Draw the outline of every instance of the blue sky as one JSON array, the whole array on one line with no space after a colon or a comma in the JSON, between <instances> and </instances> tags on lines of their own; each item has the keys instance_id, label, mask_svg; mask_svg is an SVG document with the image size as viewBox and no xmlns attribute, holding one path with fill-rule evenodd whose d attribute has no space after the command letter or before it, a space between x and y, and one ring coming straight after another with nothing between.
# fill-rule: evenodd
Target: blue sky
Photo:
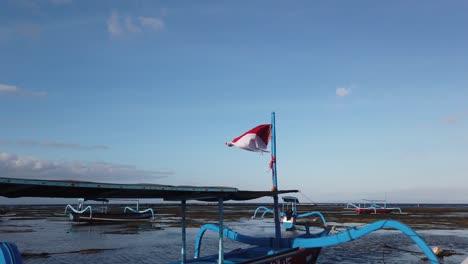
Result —
<instances>
[{"instance_id":1,"label":"blue sky","mask_svg":"<svg viewBox=\"0 0 468 264\"><path fill-rule=\"evenodd\" d=\"M12 1L0 1L0 174L5 177L67 179L121 182L144 182L181 185L214 185L256 190L270 189L269 156L225 147L224 143L257 125L270 122L271 110L277 113L278 172L280 189L298 189L315 202L342 201L388 197L389 202L467 202L468 172L468 23L468 3L464 1L297 1L290 3L275 1L190 1L78 1L72 0Z\"/></svg>"}]
</instances>

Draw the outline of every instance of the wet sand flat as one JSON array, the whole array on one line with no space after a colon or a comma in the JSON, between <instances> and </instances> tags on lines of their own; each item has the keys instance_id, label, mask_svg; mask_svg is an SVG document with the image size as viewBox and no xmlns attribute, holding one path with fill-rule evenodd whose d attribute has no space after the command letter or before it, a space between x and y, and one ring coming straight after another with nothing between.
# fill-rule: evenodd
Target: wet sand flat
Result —
<instances>
[{"instance_id":1,"label":"wet sand flat","mask_svg":"<svg viewBox=\"0 0 468 264\"><path fill-rule=\"evenodd\" d=\"M407 225L416 230L433 229L449 230L468 229L468 206L464 207L401 207L403 214L398 213L376 214L357 214L351 209L346 209L342 206L331 206L301 205L298 209L299 214L315 211L321 212L329 223L337 226L337 227L346 225L346 223L365 224L380 220L391 219L399 221ZM20 225L21 221L28 220L51 219L51 217L65 217L64 212L64 205L54 205L26 206L4 206L8 212L8 219L16 221L15 225ZM218 206L215 204L188 204L187 209L187 224L191 227L197 227L206 222L217 222L219 218L218 215ZM142 205L142 208L152 207L155 211L156 217L159 221L164 222L173 227L181 226L179 221L181 214L181 210L179 204L153 204L149 205ZM255 210L260 204L242 204L225 204L223 208L225 212L223 216L225 220L232 221L253 216ZM311 226L321 226L321 220L315 216L311 216L303 219L298 219L299 224L307 224ZM110 212L122 212L125 205L110 205ZM23 226L23 231L32 232L27 226ZM261 204L267 208L273 208L272 204ZM273 219L273 214L266 214L265 218Z\"/></svg>"},{"instance_id":2,"label":"wet sand flat","mask_svg":"<svg viewBox=\"0 0 468 264\"><path fill-rule=\"evenodd\" d=\"M9 213L7 217L0 217L0 239L17 243L27 264L60 263L126 263L130 261L141 263L164 263L178 260L180 249L180 220L181 212L178 204L155 204L153 205L140 205L142 209L150 206L154 209L157 216L153 222L147 223L103 224L99 225L79 224L71 223L64 214L64 205L25 206L3 206ZM300 205L299 213L314 211L322 212L329 224L336 226L338 230L361 225L383 219L393 219L403 222L418 232L429 245L439 246L456 254L444 258L444 263L460 263L467 257L468 241L468 207L448 207L438 208L410 207L402 209L405 214L381 214L359 215L340 206L321 206ZM393 263L423 263L421 254L411 241L395 230L382 230L358 240L338 246L323 249L318 263ZM250 219L259 204L224 204L224 217L225 225L244 234L262 236L273 236L273 215L268 213L263 220L254 220ZM189 254L193 253L194 242L199 227L207 223L218 223L218 207L214 204L188 204L187 209L188 228L187 233L187 242ZM212 254L217 252L217 234L207 234L202 254ZM309 217L298 221L318 229L323 226L318 217ZM226 251L246 246L226 239L225 247ZM299 226L297 231L291 232L282 231L284 236L298 235L304 229ZM111 205L111 211L120 212L125 205ZM262 204L267 207L272 208L272 204Z\"/></svg>"}]
</instances>

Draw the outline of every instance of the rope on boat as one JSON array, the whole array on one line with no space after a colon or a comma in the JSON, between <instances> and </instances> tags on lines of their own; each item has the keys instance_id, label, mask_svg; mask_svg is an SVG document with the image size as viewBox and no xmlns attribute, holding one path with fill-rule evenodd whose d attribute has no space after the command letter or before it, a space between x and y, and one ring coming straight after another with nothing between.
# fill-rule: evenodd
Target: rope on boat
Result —
<instances>
[{"instance_id":1,"label":"rope on boat","mask_svg":"<svg viewBox=\"0 0 468 264\"><path fill-rule=\"evenodd\" d=\"M301 191L299 189L299 193L301 194L308 200L314 204L316 204L314 201L307 196Z\"/></svg>"}]
</instances>

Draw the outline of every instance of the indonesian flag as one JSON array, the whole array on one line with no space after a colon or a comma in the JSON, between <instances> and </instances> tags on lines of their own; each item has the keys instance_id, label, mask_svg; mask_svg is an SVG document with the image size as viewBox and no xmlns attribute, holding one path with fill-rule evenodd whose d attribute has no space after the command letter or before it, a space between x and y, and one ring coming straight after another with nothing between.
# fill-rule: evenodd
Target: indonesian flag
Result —
<instances>
[{"instance_id":1,"label":"indonesian flag","mask_svg":"<svg viewBox=\"0 0 468 264\"><path fill-rule=\"evenodd\" d=\"M230 147L235 146L245 150L257 152L269 152L267 146L270 140L271 128L271 124L264 124L256 127L248 131L242 135L236 138L231 142L226 142L226 145Z\"/></svg>"}]
</instances>

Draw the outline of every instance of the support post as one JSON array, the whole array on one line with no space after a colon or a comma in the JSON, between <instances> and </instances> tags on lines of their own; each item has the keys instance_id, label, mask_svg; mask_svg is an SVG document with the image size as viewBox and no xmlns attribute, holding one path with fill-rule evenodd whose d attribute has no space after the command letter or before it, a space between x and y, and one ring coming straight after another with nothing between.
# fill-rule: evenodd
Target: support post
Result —
<instances>
[{"instance_id":1,"label":"support post","mask_svg":"<svg viewBox=\"0 0 468 264\"><path fill-rule=\"evenodd\" d=\"M186 263L186 200L182 200L181 203L182 217L182 221L181 225L182 229L182 239L181 258L181 262L182 264Z\"/></svg>"},{"instance_id":2,"label":"support post","mask_svg":"<svg viewBox=\"0 0 468 264\"><path fill-rule=\"evenodd\" d=\"M219 197L218 203L219 215L219 235L218 254L218 264L223 264L224 262L224 252L223 233L223 228L224 230L223 223L223 197Z\"/></svg>"}]
</instances>

